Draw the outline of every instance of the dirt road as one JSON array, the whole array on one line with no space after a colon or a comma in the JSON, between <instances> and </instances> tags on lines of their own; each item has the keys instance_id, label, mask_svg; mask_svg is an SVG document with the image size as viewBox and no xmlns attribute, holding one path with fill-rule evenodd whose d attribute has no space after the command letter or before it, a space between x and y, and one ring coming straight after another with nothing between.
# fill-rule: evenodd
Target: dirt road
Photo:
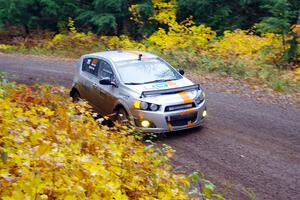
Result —
<instances>
[{"instance_id":1,"label":"dirt road","mask_svg":"<svg viewBox=\"0 0 300 200\"><path fill-rule=\"evenodd\" d=\"M190 171L197 170L202 172L230 199L248 199L243 191L250 188L256 195L256 199L300 200L300 110L291 106L284 108L276 105L259 102L251 98L243 98L236 94L228 94L216 91L212 85L206 89L208 101L209 116L203 128L194 129L167 135L167 137L162 137L159 142L171 145L176 151L173 161L176 166L185 168ZM28 84L40 83L59 84L70 88L75 67L75 61L69 60L0 54L0 71L8 72L9 79Z\"/></svg>"}]
</instances>

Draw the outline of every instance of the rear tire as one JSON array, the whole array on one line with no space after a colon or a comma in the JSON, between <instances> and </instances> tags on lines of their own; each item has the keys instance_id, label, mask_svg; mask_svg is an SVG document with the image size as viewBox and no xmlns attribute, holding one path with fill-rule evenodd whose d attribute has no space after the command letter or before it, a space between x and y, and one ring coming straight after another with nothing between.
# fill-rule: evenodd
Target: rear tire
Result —
<instances>
[{"instance_id":1,"label":"rear tire","mask_svg":"<svg viewBox=\"0 0 300 200\"><path fill-rule=\"evenodd\" d=\"M80 96L79 92L75 89L73 88L70 93L70 97L72 98L73 102L78 102L80 98Z\"/></svg>"}]
</instances>

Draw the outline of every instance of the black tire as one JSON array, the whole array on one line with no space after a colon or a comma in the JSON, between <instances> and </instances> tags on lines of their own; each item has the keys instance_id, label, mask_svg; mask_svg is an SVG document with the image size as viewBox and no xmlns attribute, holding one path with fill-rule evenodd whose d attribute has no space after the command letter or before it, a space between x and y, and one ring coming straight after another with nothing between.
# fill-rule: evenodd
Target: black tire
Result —
<instances>
[{"instance_id":1,"label":"black tire","mask_svg":"<svg viewBox=\"0 0 300 200\"><path fill-rule=\"evenodd\" d=\"M80 94L79 93L76 89L72 89L70 93L70 97L72 98L73 102L78 102L80 98Z\"/></svg>"},{"instance_id":2,"label":"black tire","mask_svg":"<svg viewBox=\"0 0 300 200\"><path fill-rule=\"evenodd\" d=\"M129 123L129 116L126 110L124 109L126 108L120 107L118 109L117 107L115 114L116 112L116 120L119 124L124 125L128 125Z\"/></svg>"}]
</instances>

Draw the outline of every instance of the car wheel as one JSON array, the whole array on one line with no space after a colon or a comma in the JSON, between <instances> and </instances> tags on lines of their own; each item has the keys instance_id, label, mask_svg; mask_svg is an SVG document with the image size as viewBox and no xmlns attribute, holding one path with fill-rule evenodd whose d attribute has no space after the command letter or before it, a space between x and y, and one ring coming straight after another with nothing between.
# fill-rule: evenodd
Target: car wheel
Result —
<instances>
[{"instance_id":1,"label":"car wheel","mask_svg":"<svg viewBox=\"0 0 300 200\"><path fill-rule=\"evenodd\" d=\"M80 98L80 94L79 93L76 89L72 89L72 91L70 93L70 97L72 98L73 102L78 102Z\"/></svg>"},{"instance_id":2,"label":"car wheel","mask_svg":"<svg viewBox=\"0 0 300 200\"><path fill-rule=\"evenodd\" d=\"M124 125L128 125L129 123L129 116L126 110L122 107L121 107L117 109L116 112L116 119L119 124Z\"/></svg>"}]
</instances>

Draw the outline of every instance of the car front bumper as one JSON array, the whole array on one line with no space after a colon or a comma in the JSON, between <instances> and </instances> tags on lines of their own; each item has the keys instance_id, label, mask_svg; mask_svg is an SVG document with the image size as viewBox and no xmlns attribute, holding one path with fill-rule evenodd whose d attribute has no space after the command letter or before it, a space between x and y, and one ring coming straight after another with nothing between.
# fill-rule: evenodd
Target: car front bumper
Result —
<instances>
[{"instance_id":1,"label":"car front bumper","mask_svg":"<svg viewBox=\"0 0 300 200\"><path fill-rule=\"evenodd\" d=\"M160 111L156 112L137 110L133 113L135 120L135 124L141 131L146 132L160 133L177 131L191 128L200 126L202 125L207 113L207 109L204 101L199 105L193 108L183 110L168 112L164 112ZM150 127L146 128L141 126L141 122L146 120L150 122Z\"/></svg>"}]
</instances>

